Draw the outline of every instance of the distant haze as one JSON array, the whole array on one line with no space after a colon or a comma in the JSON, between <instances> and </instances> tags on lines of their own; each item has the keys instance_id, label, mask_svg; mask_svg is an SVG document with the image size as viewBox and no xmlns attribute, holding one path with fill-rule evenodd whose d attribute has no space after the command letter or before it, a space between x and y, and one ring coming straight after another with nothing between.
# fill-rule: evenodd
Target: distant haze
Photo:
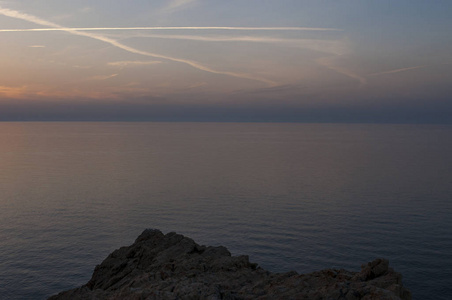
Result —
<instances>
[{"instance_id":1,"label":"distant haze","mask_svg":"<svg viewBox=\"0 0 452 300\"><path fill-rule=\"evenodd\" d=\"M20 1L0 1L0 121L228 121L261 122L358 122L397 123L452 123L452 38L451 1L288 1L246 1L192 0L150 1L138 0L131 3L114 0L85 1L81 0L65 1L24 0Z\"/></svg>"}]
</instances>

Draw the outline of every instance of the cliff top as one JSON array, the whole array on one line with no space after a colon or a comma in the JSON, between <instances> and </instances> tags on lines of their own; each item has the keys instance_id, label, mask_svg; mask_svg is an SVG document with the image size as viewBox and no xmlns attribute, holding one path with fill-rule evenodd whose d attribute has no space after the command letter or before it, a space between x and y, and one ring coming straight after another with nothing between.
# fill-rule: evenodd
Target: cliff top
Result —
<instances>
[{"instance_id":1,"label":"cliff top","mask_svg":"<svg viewBox=\"0 0 452 300\"><path fill-rule=\"evenodd\" d=\"M189 238L173 232L165 235L160 230L146 229L131 246L120 248L111 253L101 264L96 266L91 279L82 286L48 298L52 300L61 299L263 299L411 299L411 294L401 283L401 275L393 270L386 259L377 259L361 266L361 272L352 272L341 269L328 269L307 274L299 274L293 271L285 273L271 273L250 262L248 256L234 256L224 247L201 246Z\"/></svg>"}]
</instances>

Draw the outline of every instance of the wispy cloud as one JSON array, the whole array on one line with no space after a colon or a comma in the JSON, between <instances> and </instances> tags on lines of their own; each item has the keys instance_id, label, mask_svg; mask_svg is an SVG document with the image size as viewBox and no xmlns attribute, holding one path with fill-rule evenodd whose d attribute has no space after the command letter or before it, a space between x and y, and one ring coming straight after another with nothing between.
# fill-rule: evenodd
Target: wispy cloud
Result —
<instances>
[{"instance_id":1,"label":"wispy cloud","mask_svg":"<svg viewBox=\"0 0 452 300\"><path fill-rule=\"evenodd\" d=\"M344 40L339 40L304 39L282 38L259 36L237 36L211 35L207 36L197 35L151 34L138 35L128 36L123 39L126 39L132 37L138 37L181 40L189 40L205 42L235 42L258 43L264 43L308 49L320 52L342 55L348 52L348 45Z\"/></svg>"},{"instance_id":2,"label":"wispy cloud","mask_svg":"<svg viewBox=\"0 0 452 300\"><path fill-rule=\"evenodd\" d=\"M93 90L75 87L71 88L69 87L59 88L55 85L51 85L31 84L33 85L11 86L4 86L0 85L0 97L3 99L29 99L27 100L41 99L46 101L52 99L64 100L77 98L80 99L119 99L118 97L122 94L133 96L141 95L142 96L150 96L149 89L124 85L116 86L111 87L109 90L97 89ZM96 80L101 80L101 76Z\"/></svg>"},{"instance_id":3,"label":"wispy cloud","mask_svg":"<svg viewBox=\"0 0 452 300\"><path fill-rule=\"evenodd\" d=\"M102 75L89 77L88 80L105 80L116 77L117 76L119 75L117 74L112 74L110 75Z\"/></svg>"},{"instance_id":4,"label":"wispy cloud","mask_svg":"<svg viewBox=\"0 0 452 300\"><path fill-rule=\"evenodd\" d=\"M34 84L34 85L10 86L0 86L0 96L5 99L33 99L44 98L49 99L50 97L54 98L56 97L60 99L66 96L64 93L58 92L47 86Z\"/></svg>"},{"instance_id":5,"label":"wispy cloud","mask_svg":"<svg viewBox=\"0 0 452 300\"><path fill-rule=\"evenodd\" d=\"M12 86L0 86L0 96L4 97L5 98L19 98L27 91L27 87L25 86L14 87Z\"/></svg>"},{"instance_id":6,"label":"wispy cloud","mask_svg":"<svg viewBox=\"0 0 452 300\"><path fill-rule=\"evenodd\" d=\"M422 66L418 66L403 68L397 69L380 72L374 73L367 75L368 76L378 76L382 75L391 74L408 71L423 68L427 66L423 65L420 65Z\"/></svg>"},{"instance_id":7,"label":"wispy cloud","mask_svg":"<svg viewBox=\"0 0 452 300\"><path fill-rule=\"evenodd\" d=\"M201 30L205 31L214 30L237 31L343 31L342 29L332 28L310 27L238 27L224 26L220 27L216 26L210 26L198 27L190 26L176 27L172 26L162 27L63 27L55 24L50 28L40 28L18 29L0 29L0 32L28 32L59 31L118 31L131 30L135 31L140 30L163 30L167 31L172 30ZM7 15L1 12L3 10L11 11L7 9L0 9L0 13L4 15ZM45 25L38 23L34 22L35 24ZM45 26L51 26L50 24Z\"/></svg>"},{"instance_id":8,"label":"wispy cloud","mask_svg":"<svg viewBox=\"0 0 452 300\"><path fill-rule=\"evenodd\" d=\"M271 37L243 36L223 36L219 35L213 36L161 34L145 34L137 36L140 37L170 39L191 40L209 42L244 42L267 43L282 44L328 53L340 55L344 54L347 50L347 46L345 42L341 40L300 39L287 39ZM84 27L78 28L62 27L60 28L43 28L21 29L0 29L0 32L35 32L58 31L77 31L81 32L86 31L178 31L182 30L187 31L209 31L213 30L218 31L284 31L342 31L341 29L331 28L297 27L98 27L88 28Z\"/></svg>"},{"instance_id":9,"label":"wispy cloud","mask_svg":"<svg viewBox=\"0 0 452 300\"><path fill-rule=\"evenodd\" d=\"M32 45L27 47L34 48L44 48L47 46L41 45Z\"/></svg>"},{"instance_id":10,"label":"wispy cloud","mask_svg":"<svg viewBox=\"0 0 452 300\"><path fill-rule=\"evenodd\" d=\"M207 85L207 82L198 82L194 84L193 84L188 87L188 89L193 89L205 86Z\"/></svg>"},{"instance_id":11,"label":"wispy cloud","mask_svg":"<svg viewBox=\"0 0 452 300\"><path fill-rule=\"evenodd\" d=\"M52 22L44 20L35 16L19 12L19 11L4 8L0 6L0 14L6 16L14 18L19 19L25 20L36 24L45 26L62 28L62 27Z\"/></svg>"},{"instance_id":12,"label":"wispy cloud","mask_svg":"<svg viewBox=\"0 0 452 300\"><path fill-rule=\"evenodd\" d=\"M171 13L178 10L184 9L191 6L197 2L199 1L197 0L172 0L167 2L169 2L170 3L159 11L162 13Z\"/></svg>"},{"instance_id":13,"label":"wispy cloud","mask_svg":"<svg viewBox=\"0 0 452 300\"><path fill-rule=\"evenodd\" d=\"M84 7L78 10L83 13L88 13L93 11L95 9L91 8L93 7L88 6Z\"/></svg>"},{"instance_id":14,"label":"wispy cloud","mask_svg":"<svg viewBox=\"0 0 452 300\"><path fill-rule=\"evenodd\" d=\"M334 61L337 57L324 57L316 60L318 64L336 72L344 75L348 77L356 80L359 81L361 85L365 85L367 84L367 80L363 77L357 74L346 68L336 65Z\"/></svg>"},{"instance_id":15,"label":"wispy cloud","mask_svg":"<svg viewBox=\"0 0 452 300\"><path fill-rule=\"evenodd\" d=\"M84 7L82 8L77 10L70 13L68 13L57 15L51 17L51 20L58 22L65 20L69 20L77 18L79 18L80 14L86 14L92 11L93 9L90 7Z\"/></svg>"},{"instance_id":16,"label":"wispy cloud","mask_svg":"<svg viewBox=\"0 0 452 300\"><path fill-rule=\"evenodd\" d=\"M218 70L205 66L198 62L190 60L154 53L141 50L125 45L113 39L101 35L75 30L77 29L66 28L52 22L39 18L38 17L17 11L0 7L0 14L6 16L31 22L40 25L55 28L75 35L87 37L107 43L113 46L131 53L146 56L168 60L175 62L186 64L200 70L214 74L224 75L239 78L252 80L262 82L271 86L276 84L274 81L250 74L225 71Z\"/></svg>"},{"instance_id":17,"label":"wispy cloud","mask_svg":"<svg viewBox=\"0 0 452 300\"><path fill-rule=\"evenodd\" d=\"M160 61L117 61L115 62L109 62L108 65L110 66L123 68L129 66L134 66L151 65L163 63Z\"/></svg>"},{"instance_id":18,"label":"wispy cloud","mask_svg":"<svg viewBox=\"0 0 452 300\"><path fill-rule=\"evenodd\" d=\"M75 65L66 63L61 61L51 60L40 60L46 63L54 64L66 67L74 68L79 69L90 69L93 67L91 66L84 65L86 66L80 65Z\"/></svg>"},{"instance_id":19,"label":"wispy cloud","mask_svg":"<svg viewBox=\"0 0 452 300\"><path fill-rule=\"evenodd\" d=\"M348 69L341 66L339 66L333 61L338 58L337 57L337 56L333 57L324 57L316 59L316 62L320 65L325 67L338 73L346 76L353 79L357 80L362 85L366 85L367 83L367 79L355 73Z\"/></svg>"}]
</instances>

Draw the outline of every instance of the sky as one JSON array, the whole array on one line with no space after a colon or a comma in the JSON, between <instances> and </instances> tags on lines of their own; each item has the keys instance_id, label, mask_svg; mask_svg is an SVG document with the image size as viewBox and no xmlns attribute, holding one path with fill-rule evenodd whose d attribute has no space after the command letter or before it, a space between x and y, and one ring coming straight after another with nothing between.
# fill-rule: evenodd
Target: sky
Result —
<instances>
[{"instance_id":1,"label":"sky","mask_svg":"<svg viewBox=\"0 0 452 300\"><path fill-rule=\"evenodd\" d=\"M16 0L0 2L0 121L204 121L295 122L452 123L452 0L427 1L411 0L386 1L346 0L305 1L301 0L153 0L120 1L116 0Z\"/></svg>"}]
</instances>

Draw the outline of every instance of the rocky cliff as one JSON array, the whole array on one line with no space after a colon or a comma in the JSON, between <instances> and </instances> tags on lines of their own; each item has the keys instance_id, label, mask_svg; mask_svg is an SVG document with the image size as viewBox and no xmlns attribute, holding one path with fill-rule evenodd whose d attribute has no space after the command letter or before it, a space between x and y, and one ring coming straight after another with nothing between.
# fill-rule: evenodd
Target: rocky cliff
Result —
<instances>
[{"instance_id":1,"label":"rocky cliff","mask_svg":"<svg viewBox=\"0 0 452 300\"><path fill-rule=\"evenodd\" d=\"M344 270L329 269L307 274L299 274L295 272L281 273L271 273L250 262L247 256L234 256L224 247L208 247L198 245L191 239L175 233L164 234L158 230L147 229L139 236L133 245L115 250L97 267L88 283L78 288L63 292L48 299L62 299L411 299L411 293L402 286L400 274L389 268L387 259L377 259L362 266L361 272L352 272Z\"/></svg>"}]
</instances>

